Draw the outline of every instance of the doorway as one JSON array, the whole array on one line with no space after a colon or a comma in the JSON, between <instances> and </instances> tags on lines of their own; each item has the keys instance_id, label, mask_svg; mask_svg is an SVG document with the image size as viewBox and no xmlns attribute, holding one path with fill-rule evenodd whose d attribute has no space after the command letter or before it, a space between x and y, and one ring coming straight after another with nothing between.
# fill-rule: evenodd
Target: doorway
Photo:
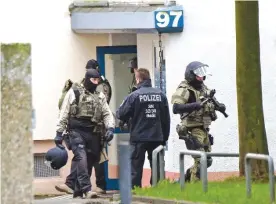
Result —
<instances>
[{"instance_id":1,"label":"doorway","mask_svg":"<svg viewBox=\"0 0 276 204\"><path fill-rule=\"evenodd\" d=\"M117 109L120 105L129 92L129 87L131 84L133 79L133 75L128 67L129 60L137 56L137 48L135 44L130 46L111 46L97 47L97 60L100 66L101 75L103 75L109 82L112 88L112 96L109 105L111 110L115 115ZM114 139L112 140L111 145L107 147L109 161L105 162L105 168L106 190L119 190L119 182L117 154L117 144L118 140L129 140L129 132L122 132L116 124Z\"/></svg>"}]
</instances>

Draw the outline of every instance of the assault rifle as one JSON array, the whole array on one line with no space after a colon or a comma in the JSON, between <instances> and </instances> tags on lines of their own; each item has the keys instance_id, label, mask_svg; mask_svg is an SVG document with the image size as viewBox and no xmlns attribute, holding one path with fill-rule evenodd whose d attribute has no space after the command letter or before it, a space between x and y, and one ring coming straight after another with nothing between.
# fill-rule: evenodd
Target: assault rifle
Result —
<instances>
[{"instance_id":1,"label":"assault rifle","mask_svg":"<svg viewBox=\"0 0 276 204\"><path fill-rule=\"evenodd\" d=\"M210 102L214 104L216 110L217 110L223 114L227 119L228 115L225 111L224 109L224 111L220 110L220 105L218 101L214 98L214 96L216 92L216 90L214 89L212 89L209 94L204 97L205 96L200 96L201 103L202 107L205 103ZM182 120L187 117L192 113L195 111L191 111L193 112L190 112L182 116L181 119Z\"/></svg>"}]
</instances>

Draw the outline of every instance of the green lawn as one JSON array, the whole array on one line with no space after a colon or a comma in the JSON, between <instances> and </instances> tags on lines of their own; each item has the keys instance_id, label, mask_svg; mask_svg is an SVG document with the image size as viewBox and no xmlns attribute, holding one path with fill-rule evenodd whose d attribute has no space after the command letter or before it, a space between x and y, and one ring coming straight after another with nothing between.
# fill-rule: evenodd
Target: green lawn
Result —
<instances>
[{"instance_id":1,"label":"green lawn","mask_svg":"<svg viewBox=\"0 0 276 204\"><path fill-rule=\"evenodd\" d=\"M245 181L235 180L231 180L220 182L208 182L208 192L205 194L202 189L202 184L200 183L188 184L190 183L185 183L185 187L181 192L179 183L172 183L166 180L159 183L156 187L148 188L138 188L134 190L136 195L145 196L156 197L175 200L195 201L204 203L229 204L269 204L270 202L269 187L268 183L252 183L252 196L249 200L246 196L246 188Z\"/></svg>"}]
</instances>

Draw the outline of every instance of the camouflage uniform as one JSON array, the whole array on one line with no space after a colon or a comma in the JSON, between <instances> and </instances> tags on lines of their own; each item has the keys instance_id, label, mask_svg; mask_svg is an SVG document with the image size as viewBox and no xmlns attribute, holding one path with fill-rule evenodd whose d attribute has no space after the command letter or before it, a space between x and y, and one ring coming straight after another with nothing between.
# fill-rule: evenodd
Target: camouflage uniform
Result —
<instances>
[{"instance_id":1,"label":"camouflage uniform","mask_svg":"<svg viewBox=\"0 0 276 204\"><path fill-rule=\"evenodd\" d=\"M189 116L181 120L181 123L177 127L177 131L180 136L187 137L189 134L192 138L194 145L189 147L189 143L186 142L187 149L190 149L200 151L211 152L211 146L208 133L209 127L212 121L216 119L215 107L212 103L208 102L198 111L193 111ZM185 104L189 103L189 98L191 93L193 93L195 97L196 101L200 103L200 96L206 96L210 90L203 83L201 90L198 90L189 85L185 79L180 84L172 96L171 104ZM195 181L199 179L200 168L200 158L193 156L194 160L194 165L190 169L191 177L191 181ZM210 167L212 163L212 158L208 157L207 163L207 167Z\"/></svg>"},{"instance_id":2,"label":"camouflage uniform","mask_svg":"<svg viewBox=\"0 0 276 204\"><path fill-rule=\"evenodd\" d=\"M60 97L58 105L59 109L61 109L61 106L65 96L72 84L76 86L78 84L73 83L70 79L66 81L65 84L64 88L63 88L61 97ZM101 92L105 95L106 99L106 100L109 104L110 99L109 95L110 90L108 90L109 88L105 83L101 83L97 86L96 91L100 93ZM105 148L104 147L101 156L101 158L99 163L101 163L108 160L107 153ZM105 132L106 132L105 128L103 124L103 121L102 121L100 122L99 123L100 128L102 128L102 134L104 137ZM80 84L83 83L84 79L83 78L80 82ZM114 119L115 121L115 116ZM113 115L114 117L114 114Z\"/></svg>"},{"instance_id":3,"label":"camouflage uniform","mask_svg":"<svg viewBox=\"0 0 276 204\"><path fill-rule=\"evenodd\" d=\"M111 128L115 129L115 122L114 117L108 105L105 97L102 92L95 91L93 94L85 90L82 84L74 83L71 88L66 94L63 101L59 115L57 127L57 132L62 132L67 129L68 122L70 125L69 129L73 128L72 129L72 133L70 133L70 143L74 156L73 161L82 163L77 164L81 166L82 170L78 169L78 173L82 174L82 176L78 178L76 182L82 184L79 186L70 186L71 189L74 189L74 196L78 195L78 194L91 186L88 170L91 169L95 162L99 162L99 157L96 155L100 156L100 139L95 139L101 137L103 127L95 124L98 124L102 122L106 129ZM76 138L76 134L78 134L78 130L83 133L84 129L89 130L85 127L84 128L78 127L72 128L73 124L73 121L77 121L82 118L92 118L88 121L89 127L91 123L93 127L83 135L89 140L80 141L80 137ZM88 167L84 158L88 157L87 158L87 161L89 161L88 156L89 151L94 151L95 155L90 165L93 165ZM83 143L88 153L83 153L81 149L80 152L74 152L74 145L80 147ZM76 104L76 97L73 88L78 90L80 94L78 104ZM78 154L84 154L80 157L74 161L74 159ZM83 122L76 122L78 125ZM73 164L72 162L72 168L75 168ZM94 142L93 141L94 136L95 137ZM80 158L84 159L79 160Z\"/></svg>"}]
</instances>

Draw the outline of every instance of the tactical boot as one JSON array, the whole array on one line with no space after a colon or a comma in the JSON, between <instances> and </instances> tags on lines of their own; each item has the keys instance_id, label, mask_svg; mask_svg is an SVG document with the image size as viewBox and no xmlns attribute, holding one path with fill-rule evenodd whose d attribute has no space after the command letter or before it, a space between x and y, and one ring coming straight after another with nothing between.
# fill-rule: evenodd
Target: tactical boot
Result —
<instances>
[{"instance_id":1,"label":"tactical boot","mask_svg":"<svg viewBox=\"0 0 276 204\"><path fill-rule=\"evenodd\" d=\"M96 193L101 194L106 194L106 191L98 187L96 187L96 191L95 189Z\"/></svg>"},{"instance_id":2,"label":"tactical boot","mask_svg":"<svg viewBox=\"0 0 276 204\"><path fill-rule=\"evenodd\" d=\"M185 178L185 182L190 182L191 180L191 175L190 168L186 171Z\"/></svg>"},{"instance_id":3,"label":"tactical boot","mask_svg":"<svg viewBox=\"0 0 276 204\"><path fill-rule=\"evenodd\" d=\"M56 184L55 189L60 192L64 192L68 194L73 194L73 190L70 188L65 184L59 184L61 185L57 185Z\"/></svg>"},{"instance_id":4,"label":"tactical boot","mask_svg":"<svg viewBox=\"0 0 276 204\"><path fill-rule=\"evenodd\" d=\"M98 197L96 192L90 191L89 191L85 193L85 198L88 199L93 198L97 198Z\"/></svg>"}]
</instances>

